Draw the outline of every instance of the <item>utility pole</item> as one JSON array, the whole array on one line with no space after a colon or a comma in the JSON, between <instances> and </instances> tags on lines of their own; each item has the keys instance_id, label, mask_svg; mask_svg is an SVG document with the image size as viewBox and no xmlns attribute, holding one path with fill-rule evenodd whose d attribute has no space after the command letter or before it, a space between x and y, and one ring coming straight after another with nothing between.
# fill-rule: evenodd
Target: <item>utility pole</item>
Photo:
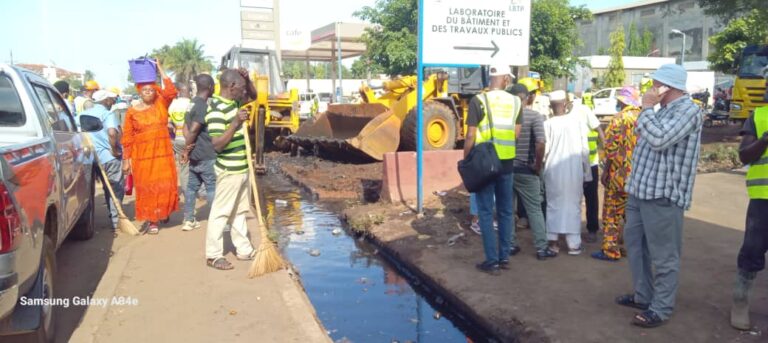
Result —
<instances>
[{"instance_id":1,"label":"utility pole","mask_svg":"<svg viewBox=\"0 0 768 343\"><path fill-rule=\"evenodd\" d=\"M10 52L10 65L13 65L14 64L13 59L13 54L11 49Z\"/></svg>"}]
</instances>

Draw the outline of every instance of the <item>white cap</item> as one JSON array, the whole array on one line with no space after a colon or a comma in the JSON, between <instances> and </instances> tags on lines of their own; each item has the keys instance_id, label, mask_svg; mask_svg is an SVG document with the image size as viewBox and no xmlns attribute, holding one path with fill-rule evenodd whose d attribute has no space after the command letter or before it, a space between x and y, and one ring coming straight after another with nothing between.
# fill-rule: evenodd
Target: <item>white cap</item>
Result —
<instances>
[{"instance_id":1,"label":"white cap","mask_svg":"<svg viewBox=\"0 0 768 343\"><path fill-rule=\"evenodd\" d=\"M511 69L509 65L499 64L493 64L495 65L490 65L489 71L489 75L492 76L503 76L508 75L513 78L514 78L514 76Z\"/></svg>"},{"instance_id":2,"label":"white cap","mask_svg":"<svg viewBox=\"0 0 768 343\"><path fill-rule=\"evenodd\" d=\"M118 95L112 92L105 90L99 90L95 92L94 92L92 96L93 101L96 102L100 102L107 99L108 98L116 98L119 96Z\"/></svg>"},{"instance_id":3,"label":"white cap","mask_svg":"<svg viewBox=\"0 0 768 343\"><path fill-rule=\"evenodd\" d=\"M549 97L550 101L565 101L566 99L566 95L565 91L561 90L557 90L550 93L549 92Z\"/></svg>"}]
</instances>

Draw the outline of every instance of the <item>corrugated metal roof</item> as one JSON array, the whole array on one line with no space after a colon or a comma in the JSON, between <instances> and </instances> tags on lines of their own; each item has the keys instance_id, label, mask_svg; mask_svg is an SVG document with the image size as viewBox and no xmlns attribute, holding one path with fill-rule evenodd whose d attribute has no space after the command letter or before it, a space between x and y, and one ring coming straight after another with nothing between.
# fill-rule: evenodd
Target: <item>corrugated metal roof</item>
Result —
<instances>
[{"instance_id":1,"label":"corrugated metal roof","mask_svg":"<svg viewBox=\"0 0 768 343\"><path fill-rule=\"evenodd\" d=\"M603 9L592 11L593 15L597 15L602 14L624 10L632 9L651 5L670 2L670 0L642 0L644 1L639 1L631 3L624 5L611 7Z\"/></svg>"}]
</instances>

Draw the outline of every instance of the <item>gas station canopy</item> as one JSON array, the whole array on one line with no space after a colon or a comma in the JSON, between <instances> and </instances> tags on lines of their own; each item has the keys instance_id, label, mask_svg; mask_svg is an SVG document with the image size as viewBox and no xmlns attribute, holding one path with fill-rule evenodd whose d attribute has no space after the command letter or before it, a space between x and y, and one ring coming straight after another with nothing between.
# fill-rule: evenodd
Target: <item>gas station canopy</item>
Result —
<instances>
[{"instance_id":1,"label":"gas station canopy","mask_svg":"<svg viewBox=\"0 0 768 343\"><path fill-rule=\"evenodd\" d=\"M373 25L364 23L346 23L336 22L314 30L311 33L311 45L309 49L304 51L281 50L282 60L300 60L332 62L338 60L338 44L340 44L341 50L341 59L345 59L362 55L366 49L366 45L361 42L361 37L367 28L373 28Z\"/></svg>"}]
</instances>

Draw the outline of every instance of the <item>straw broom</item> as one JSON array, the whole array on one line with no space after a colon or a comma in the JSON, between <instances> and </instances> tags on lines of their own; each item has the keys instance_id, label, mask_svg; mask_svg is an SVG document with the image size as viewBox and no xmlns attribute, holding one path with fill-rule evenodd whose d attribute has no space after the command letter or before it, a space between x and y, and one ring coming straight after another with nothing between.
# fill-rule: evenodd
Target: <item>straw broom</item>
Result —
<instances>
[{"instance_id":1,"label":"straw broom","mask_svg":"<svg viewBox=\"0 0 768 343\"><path fill-rule=\"evenodd\" d=\"M268 229L265 225L260 206L260 200L257 185L255 180L255 176L250 136L249 131L250 121L247 121L242 130L244 134L249 175L248 176L254 200L254 205L259 224L260 236L260 244L251 266L247 277L251 278L277 271L284 268L287 265L283 258L276 249L276 245L268 237Z\"/></svg>"},{"instance_id":2,"label":"straw broom","mask_svg":"<svg viewBox=\"0 0 768 343\"><path fill-rule=\"evenodd\" d=\"M97 165L102 175L104 184L106 184L108 191L118 212L118 230L129 235L136 236L140 234L140 231L136 228L132 222L125 214L119 201L116 196L107 176L102 166L98 161L98 157L95 153L94 157ZM83 135L87 143L92 147L94 147L90 139L90 134L87 133Z\"/></svg>"}]
</instances>

